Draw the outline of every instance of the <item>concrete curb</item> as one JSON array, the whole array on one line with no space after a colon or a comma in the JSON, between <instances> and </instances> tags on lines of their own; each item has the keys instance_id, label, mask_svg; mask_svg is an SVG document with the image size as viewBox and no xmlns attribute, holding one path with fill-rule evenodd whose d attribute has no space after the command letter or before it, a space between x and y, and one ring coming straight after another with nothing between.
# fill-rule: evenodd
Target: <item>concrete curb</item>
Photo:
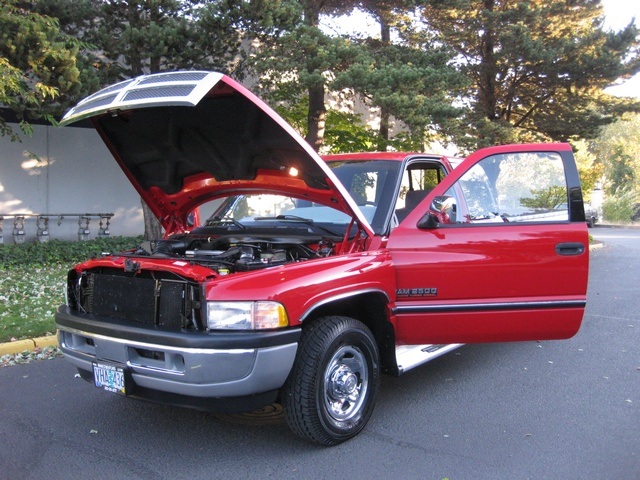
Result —
<instances>
[{"instance_id":1,"label":"concrete curb","mask_svg":"<svg viewBox=\"0 0 640 480\"><path fill-rule=\"evenodd\" d=\"M0 343L0 356L17 354L26 351L32 351L38 348L43 348L53 346L58 347L57 335L50 335L52 336L41 337L4 343Z\"/></svg>"},{"instance_id":2,"label":"concrete curb","mask_svg":"<svg viewBox=\"0 0 640 480\"><path fill-rule=\"evenodd\" d=\"M596 243L593 243L589 245L589 250L591 251L599 249L603 247L604 245L604 243L600 242Z\"/></svg>"}]
</instances>

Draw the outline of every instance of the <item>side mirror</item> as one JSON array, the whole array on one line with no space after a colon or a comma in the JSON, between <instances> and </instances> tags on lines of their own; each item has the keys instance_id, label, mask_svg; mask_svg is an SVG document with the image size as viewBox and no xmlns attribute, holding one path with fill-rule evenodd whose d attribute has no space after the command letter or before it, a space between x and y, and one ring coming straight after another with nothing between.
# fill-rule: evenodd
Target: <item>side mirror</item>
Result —
<instances>
[{"instance_id":1,"label":"side mirror","mask_svg":"<svg viewBox=\"0 0 640 480\"><path fill-rule=\"evenodd\" d=\"M432 201L429 212L418 221L417 227L421 229L435 229L441 224L446 224L455 223L456 219L456 202L454 196L436 196Z\"/></svg>"},{"instance_id":2,"label":"side mirror","mask_svg":"<svg viewBox=\"0 0 640 480\"><path fill-rule=\"evenodd\" d=\"M422 229L436 229L439 225L437 217L434 213L429 212L420 219L417 224L417 228Z\"/></svg>"}]
</instances>

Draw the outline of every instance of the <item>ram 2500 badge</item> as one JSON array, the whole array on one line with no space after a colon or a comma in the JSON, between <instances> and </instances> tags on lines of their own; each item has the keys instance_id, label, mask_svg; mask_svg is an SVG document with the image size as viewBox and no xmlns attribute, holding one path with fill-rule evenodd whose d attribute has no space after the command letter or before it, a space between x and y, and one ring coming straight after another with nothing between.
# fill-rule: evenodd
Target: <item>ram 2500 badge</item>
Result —
<instances>
[{"instance_id":1,"label":"ram 2500 badge","mask_svg":"<svg viewBox=\"0 0 640 480\"><path fill-rule=\"evenodd\" d=\"M382 373L399 375L465 343L571 338L580 327L585 306L588 270L588 242L580 183L571 148L565 144L506 145L477 151L452 170L447 159L437 155L389 153L344 154L320 158L286 122L253 94L227 76L218 73L191 71L143 76L108 87L83 100L63 118L65 125L88 117L126 175L164 227L165 237L130 251L109 254L75 266L68 274L67 302L55 313L60 347L86 380L114 393L156 402L224 412L253 410L277 401L282 403L288 425L302 437L323 445L339 444L360 432L372 415Z\"/></svg>"}]
</instances>

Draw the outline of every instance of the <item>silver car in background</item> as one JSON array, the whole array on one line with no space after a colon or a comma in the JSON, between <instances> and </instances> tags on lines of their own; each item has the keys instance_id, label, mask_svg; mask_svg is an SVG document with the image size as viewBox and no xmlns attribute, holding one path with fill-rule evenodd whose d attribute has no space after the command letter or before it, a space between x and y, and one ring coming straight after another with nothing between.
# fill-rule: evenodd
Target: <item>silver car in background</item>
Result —
<instances>
[{"instance_id":1,"label":"silver car in background","mask_svg":"<svg viewBox=\"0 0 640 480\"><path fill-rule=\"evenodd\" d=\"M597 209L593 207L589 204L588 203L584 203L585 218L587 223L588 227L594 227L596 223L598 220L598 213Z\"/></svg>"}]
</instances>

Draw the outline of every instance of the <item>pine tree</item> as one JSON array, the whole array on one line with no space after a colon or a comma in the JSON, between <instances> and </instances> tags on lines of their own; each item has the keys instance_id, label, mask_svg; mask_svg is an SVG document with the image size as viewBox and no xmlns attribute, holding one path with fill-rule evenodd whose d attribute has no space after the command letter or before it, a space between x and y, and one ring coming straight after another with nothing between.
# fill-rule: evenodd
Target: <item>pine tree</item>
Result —
<instances>
[{"instance_id":1,"label":"pine tree","mask_svg":"<svg viewBox=\"0 0 640 480\"><path fill-rule=\"evenodd\" d=\"M471 87L461 96L461 101L469 105L468 113L457 125L451 125L450 132L458 145L468 148L515 142L545 140L566 141L575 138L594 138L601 127L614 121L624 112L638 110L638 102L606 95L602 90L619 79L628 78L640 70L640 62L636 50L640 42L639 31L632 23L620 32L603 31L603 11L599 0L530 0L526 2L513 2L506 0L425 0L422 12L427 31L457 51L459 68L471 80Z\"/></svg>"},{"instance_id":2,"label":"pine tree","mask_svg":"<svg viewBox=\"0 0 640 480\"><path fill-rule=\"evenodd\" d=\"M453 106L455 94L466 81L451 65L452 53L446 46L437 44L433 38L425 34L418 35L410 15L415 2L411 0L405 1L367 0L362 7L377 20L380 26L380 37L370 36L358 42L359 51L357 56L345 71L337 75L334 88L351 88L367 100L368 104L380 108L380 125L377 149L384 150L388 145L402 148L422 149L426 140L431 140L443 124L460 114L460 110ZM392 118L399 121L409 130L395 139L390 138L390 122Z\"/></svg>"},{"instance_id":3,"label":"pine tree","mask_svg":"<svg viewBox=\"0 0 640 480\"><path fill-rule=\"evenodd\" d=\"M252 2L244 10L243 30L253 46L247 65L258 80L258 86L263 96L274 103L287 102L294 111L303 105L306 110L306 139L313 148L318 150L323 146L327 114L325 95L333 75L344 68L345 61L353 55L353 46L347 39L328 35L320 27L320 16L350 12L357 3L334 0L264 0L260 2Z\"/></svg>"}]
</instances>

